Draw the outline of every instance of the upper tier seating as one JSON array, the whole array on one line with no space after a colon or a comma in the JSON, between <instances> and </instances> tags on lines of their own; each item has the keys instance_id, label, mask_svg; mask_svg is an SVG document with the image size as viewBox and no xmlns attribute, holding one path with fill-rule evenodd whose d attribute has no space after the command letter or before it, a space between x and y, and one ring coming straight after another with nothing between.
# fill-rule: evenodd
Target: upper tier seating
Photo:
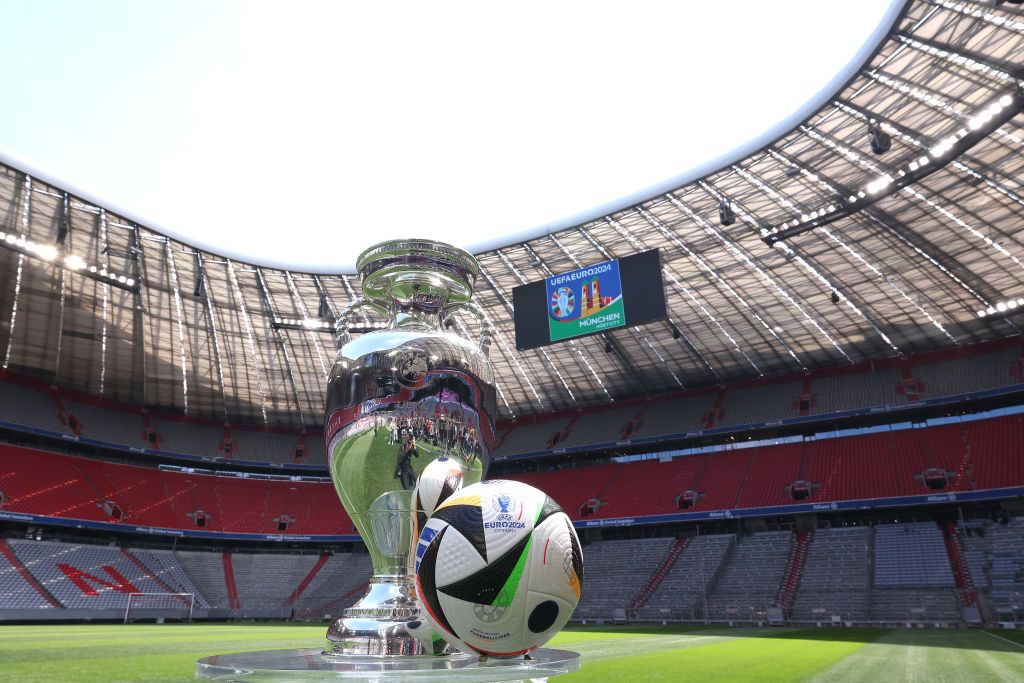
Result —
<instances>
[{"instance_id":1,"label":"upper tier seating","mask_svg":"<svg viewBox=\"0 0 1024 683\"><path fill-rule=\"evenodd\" d=\"M718 394L710 392L674 399L653 401L642 415L638 429L634 433L633 437L643 437L684 433L705 428L706 424L705 417L715 404Z\"/></svg>"},{"instance_id":2,"label":"upper tier seating","mask_svg":"<svg viewBox=\"0 0 1024 683\"><path fill-rule=\"evenodd\" d=\"M841 527L816 530L808 547L804 566L792 611L792 619L803 621L829 621L834 614L845 620L863 620L868 618L867 600L869 587L869 548L871 541L871 529L867 527Z\"/></svg>"},{"instance_id":3,"label":"upper tier seating","mask_svg":"<svg viewBox=\"0 0 1024 683\"><path fill-rule=\"evenodd\" d=\"M5 495L4 509L31 514L172 528L197 529L202 517L204 530L244 533L283 533L278 524L285 522L284 534L354 534L354 528L330 483L231 477L168 471L101 461L0 444L0 489Z\"/></svg>"},{"instance_id":4,"label":"upper tier seating","mask_svg":"<svg viewBox=\"0 0 1024 683\"><path fill-rule=\"evenodd\" d=\"M930 398L950 396L1019 384L1022 379L1019 365L1020 345L1001 348L980 348L976 355L944 360L924 356L915 358L904 369L910 376L906 384L900 368L862 365L834 374L824 370L809 374L810 386L806 414L814 416L850 410L904 404L913 398ZM689 395L657 397L642 410L642 405L620 406L610 411L598 410L582 413L570 431L568 439L554 447L576 447L619 440L613 433L621 430L627 420L619 419L635 409L640 418L631 439L764 422L795 417L802 414L799 400L802 396L804 379L788 381L773 380L751 386L726 386L723 391L700 390ZM550 438L568 423L566 417L507 427L498 456L551 450ZM609 421L602 422L599 415L608 415ZM582 430L576 429L581 422L587 427Z\"/></svg>"},{"instance_id":5,"label":"upper tier seating","mask_svg":"<svg viewBox=\"0 0 1024 683\"><path fill-rule=\"evenodd\" d=\"M570 418L560 418L558 419L545 420L532 424L528 423L519 425L503 434L503 439L496 450L494 455L505 455L544 450L550 450L553 438L569 425ZM559 444L555 444L556 448L563 447Z\"/></svg>"},{"instance_id":6,"label":"upper tier seating","mask_svg":"<svg viewBox=\"0 0 1024 683\"><path fill-rule=\"evenodd\" d=\"M236 460L278 462L290 464L294 462L294 451L298 444L298 434L253 431L240 429L233 429L230 434L235 447L231 457ZM307 463L312 461L304 454L302 462Z\"/></svg>"},{"instance_id":7,"label":"upper tier seating","mask_svg":"<svg viewBox=\"0 0 1024 683\"><path fill-rule=\"evenodd\" d=\"M224 439L224 428L164 419L154 417L149 420L151 426L159 435L161 439L161 449L184 454L191 454L209 457L228 457L220 446Z\"/></svg>"},{"instance_id":8,"label":"upper tier seating","mask_svg":"<svg viewBox=\"0 0 1024 683\"><path fill-rule=\"evenodd\" d=\"M919 380L924 384L921 392L922 397L931 398L961 394L1003 387L1020 382L1020 377L1013 370L1021 355L1021 349L1015 346L990 352L943 362L931 363L913 364L912 373L915 379Z\"/></svg>"},{"instance_id":9,"label":"upper tier seating","mask_svg":"<svg viewBox=\"0 0 1024 683\"><path fill-rule=\"evenodd\" d=\"M747 389L731 390L726 391L721 416L715 423L715 427L758 423L797 416L799 412L793 406L794 400L801 395L801 382L790 382L788 383L770 383Z\"/></svg>"},{"instance_id":10,"label":"upper tier seating","mask_svg":"<svg viewBox=\"0 0 1024 683\"><path fill-rule=\"evenodd\" d=\"M568 447L599 443L616 442L622 438L623 431L629 421L639 413L641 407L634 404L600 411L584 413L573 423L567 437L555 447Z\"/></svg>"},{"instance_id":11,"label":"upper tier seating","mask_svg":"<svg viewBox=\"0 0 1024 683\"><path fill-rule=\"evenodd\" d=\"M64 399L62 403L69 414L73 415L79 424L82 435L99 440L131 446L149 446L144 439L144 424L141 416L137 414Z\"/></svg>"},{"instance_id":12,"label":"upper tier seating","mask_svg":"<svg viewBox=\"0 0 1024 683\"><path fill-rule=\"evenodd\" d=\"M895 386L900 380L900 372L892 367L869 372L844 374L812 378L810 403L808 413L812 415L820 415L861 408L895 404L904 398L895 393Z\"/></svg>"},{"instance_id":13,"label":"upper tier seating","mask_svg":"<svg viewBox=\"0 0 1024 683\"><path fill-rule=\"evenodd\" d=\"M617 403L614 408L594 407L571 417L563 415L503 426L497 457L619 441L627 424L632 424L630 440L791 418L803 414L815 416L848 410L903 404L914 398L935 398L1018 385L1021 381L1021 345L1000 343L974 349L975 354L958 357L917 356L898 366L895 361L883 361L876 366L861 364L848 369L815 371L804 377L773 378L756 384L699 389L685 395L655 397L647 402ZM154 414L147 419L158 438L150 442L143 414L115 404L105 405L102 399L85 399L77 394L21 378L0 380L0 421L80 435L131 447L154 448L182 454L292 464L300 437L298 431L265 431L253 425L224 425ZM325 464L321 433L307 433L301 463ZM808 382L807 406L799 404ZM225 449L225 436L230 433L232 447Z\"/></svg>"},{"instance_id":14,"label":"upper tier seating","mask_svg":"<svg viewBox=\"0 0 1024 683\"><path fill-rule=\"evenodd\" d=\"M61 422L59 408L50 394L13 383L5 382L0 385L0 420L7 422L70 434L74 433L69 427Z\"/></svg>"}]
</instances>

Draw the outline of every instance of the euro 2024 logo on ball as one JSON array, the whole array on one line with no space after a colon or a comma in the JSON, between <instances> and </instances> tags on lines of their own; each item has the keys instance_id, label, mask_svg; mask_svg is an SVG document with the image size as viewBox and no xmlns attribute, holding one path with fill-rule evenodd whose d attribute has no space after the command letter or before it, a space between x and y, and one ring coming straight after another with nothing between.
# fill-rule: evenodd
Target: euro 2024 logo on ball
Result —
<instances>
[{"instance_id":1,"label":"euro 2024 logo on ball","mask_svg":"<svg viewBox=\"0 0 1024 683\"><path fill-rule=\"evenodd\" d=\"M522 503L516 498L504 492L492 496L491 504L497 515L495 521L485 522L484 526L485 530L504 533L525 529L526 523L521 520L522 514Z\"/></svg>"}]
</instances>

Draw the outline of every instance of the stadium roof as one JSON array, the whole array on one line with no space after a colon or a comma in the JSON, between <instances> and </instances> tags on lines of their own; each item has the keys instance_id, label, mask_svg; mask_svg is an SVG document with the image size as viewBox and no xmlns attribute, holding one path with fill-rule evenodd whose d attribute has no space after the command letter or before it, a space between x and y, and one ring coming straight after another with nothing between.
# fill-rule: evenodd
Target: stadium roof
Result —
<instances>
[{"instance_id":1,"label":"stadium roof","mask_svg":"<svg viewBox=\"0 0 1024 683\"><path fill-rule=\"evenodd\" d=\"M779 139L738 161L631 207L532 240L479 254L484 276L478 287L478 299L499 331L491 353L499 383L501 417L528 415L1017 335L1024 298L1024 190L1022 186L1024 19L1014 6L919 0L908 4L879 48L829 102ZM0 356L5 367L125 402L183 410L191 415L276 424L318 424L334 343L330 333L315 328L358 293L358 281L347 275L309 275L234 261L191 247L8 165L0 169L0 320ZM670 320L531 351L515 351L510 289L551 273L653 247L661 248ZM722 203L734 214L734 222L720 220Z\"/></svg>"}]
</instances>

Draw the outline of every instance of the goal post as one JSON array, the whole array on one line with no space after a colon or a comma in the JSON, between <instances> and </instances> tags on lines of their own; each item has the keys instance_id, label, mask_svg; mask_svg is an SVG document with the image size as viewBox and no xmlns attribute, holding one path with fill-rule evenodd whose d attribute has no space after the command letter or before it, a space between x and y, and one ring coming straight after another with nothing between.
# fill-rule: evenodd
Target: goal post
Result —
<instances>
[{"instance_id":1,"label":"goal post","mask_svg":"<svg viewBox=\"0 0 1024 683\"><path fill-rule=\"evenodd\" d=\"M136 619L142 618L153 619L178 619L191 622L195 601L195 593L151 593L133 592L128 594L123 623L127 624Z\"/></svg>"}]
</instances>

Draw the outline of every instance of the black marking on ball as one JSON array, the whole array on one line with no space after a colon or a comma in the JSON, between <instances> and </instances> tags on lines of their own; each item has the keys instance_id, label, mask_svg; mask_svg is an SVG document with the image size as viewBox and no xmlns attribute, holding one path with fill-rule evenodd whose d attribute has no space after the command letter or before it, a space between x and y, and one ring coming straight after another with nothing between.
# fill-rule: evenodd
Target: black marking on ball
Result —
<instances>
[{"instance_id":1,"label":"black marking on ball","mask_svg":"<svg viewBox=\"0 0 1024 683\"><path fill-rule=\"evenodd\" d=\"M485 535L483 525L482 512L479 505L453 504L436 510L432 516L456 528L470 543L478 552L484 561L488 561Z\"/></svg>"},{"instance_id":2,"label":"black marking on ball","mask_svg":"<svg viewBox=\"0 0 1024 683\"><path fill-rule=\"evenodd\" d=\"M448 585L440 586L438 590L454 598L480 605L494 605L502 589L514 570L522 554L527 552L533 534L527 534L524 538L499 558L476 573ZM515 592L518 586L512 586L511 591Z\"/></svg>"},{"instance_id":3,"label":"black marking on ball","mask_svg":"<svg viewBox=\"0 0 1024 683\"><path fill-rule=\"evenodd\" d=\"M438 598L435 573L438 550L441 541L449 527L444 527L432 540L424 552L420 562L418 577L422 594L430 613L442 628L446 629L452 636L456 634L443 611Z\"/></svg>"},{"instance_id":4,"label":"black marking on ball","mask_svg":"<svg viewBox=\"0 0 1024 683\"><path fill-rule=\"evenodd\" d=\"M528 627L531 632L536 633L541 633L549 629L554 624L558 617L559 613L559 605L554 601L550 600L546 600L535 607L530 614L528 620Z\"/></svg>"},{"instance_id":5,"label":"black marking on ball","mask_svg":"<svg viewBox=\"0 0 1024 683\"><path fill-rule=\"evenodd\" d=\"M540 513L536 522L535 527L539 527L541 523L554 514L559 512L563 512L562 508L549 496L545 496Z\"/></svg>"}]
</instances>

